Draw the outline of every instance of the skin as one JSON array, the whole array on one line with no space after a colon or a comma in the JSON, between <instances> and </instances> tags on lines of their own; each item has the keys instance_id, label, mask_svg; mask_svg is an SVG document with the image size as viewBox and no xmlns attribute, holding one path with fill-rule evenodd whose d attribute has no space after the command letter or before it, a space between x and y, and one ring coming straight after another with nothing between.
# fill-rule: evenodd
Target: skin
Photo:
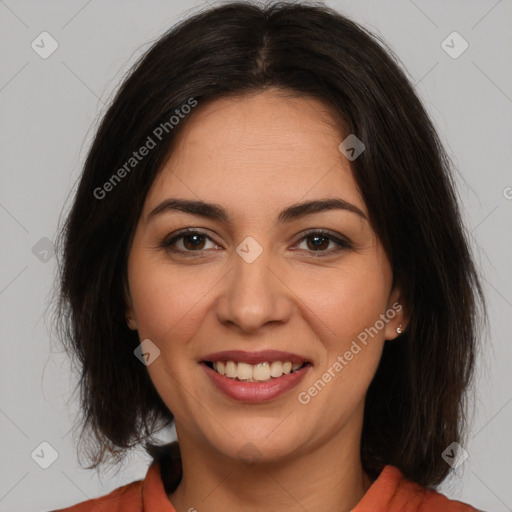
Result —
<instances>
[{"instance_id":1,"label":"skin","mask_svg":"<svg viewBox=\"0 0 512 512\"><path fill-rule=\"evenodd\" d=\"M299 202L336 197L349 202L369 217L347 160L337 148L347 134L343 134L324 104L312 98L286 96L272 88L256 94L220 99L197 106L181 128L175 148L150 189L134 237L128 261L128 325L139 332L140 340L151 339L161 353L147 368L156 389L173 414L183 459L183 480L169 498L177 511L197 510L213 512L239 508L245 511L348 511L360 501L372 483L363 470L359 456L365 396L378 365L385 341L397 337L396 327L407 324L402 308L307 405L299 403L297 393L308 390L345 351L363 330L371 326L400 299L400 290L392 287L391 265L368 220L348 210L335 210L317 213L286 223L276 223L280 210ZM227 397L214 387L198 361L211 352L235 349L255 351L273 348L305 356L313 365L297 387L269 402L248 404ZM229 223L171 210L149 218L149 213L168 197L215 202L229 211ZM193 254L189 258L162 246L162 241L183 228L196 228L207 235L198 241L202 254L194 248L194 237L177 240L173 248ZM336 242L327 237L319 251L303 231L323 229L350 240L353 246L336 252ZM254 238L264 250L256 260L248 264L235 250L248 235ZM248 465L238 453L248 443L255 445L258 461Z\"/></svg>"}]
</instances>

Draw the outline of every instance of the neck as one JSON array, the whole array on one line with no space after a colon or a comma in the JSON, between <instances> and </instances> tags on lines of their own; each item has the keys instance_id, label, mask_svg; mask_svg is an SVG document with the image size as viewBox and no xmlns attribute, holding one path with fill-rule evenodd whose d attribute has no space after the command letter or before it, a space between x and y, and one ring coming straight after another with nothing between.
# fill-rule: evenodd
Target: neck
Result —
<instances>
[{"instance_id":1,"label":"neck","mask_svg":"<svg viewBox=\"0 0 512 512\"><path fill-rule=\"evenodd\" d=\"M371 479L364 473L360 458L360 439L357 431L350 435L344 430L336 437L321 445L298 450L292 455L278 461L267 461L250 464L224 456L207 445L201 445L197 440L181 434L177 424L177 428L182 460L183 476L177 489L168 496L177 512L198 510L212 512L240 509L245 512L295 510L321 510L325 512L348 512L360 502L372 483Z\"/></svg>"}]
</instances>

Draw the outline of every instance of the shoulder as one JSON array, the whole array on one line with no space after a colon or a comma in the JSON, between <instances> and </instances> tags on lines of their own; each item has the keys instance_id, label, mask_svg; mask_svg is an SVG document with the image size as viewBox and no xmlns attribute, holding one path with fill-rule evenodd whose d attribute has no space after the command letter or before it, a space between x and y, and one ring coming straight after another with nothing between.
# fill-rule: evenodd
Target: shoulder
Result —
<instances>
[{"instance_id":1,"label":"shoulder","mask_svg":"<svg viewBox=\"0 0 512 512\"><path fill-rule=\"evenodd\" d=\"M483 512L466 503L456 500L449 499L444 495L434 490L425 489L423 499L419 508L418 507L418 512L427 512L441 510L448 512Z\"/></svg>"},{"instance_id":2,"label":"shoulder","mask_svg":"<svg viewBox=\"0 0 512 512\"><path fill-rule=\"evenodd\" d=\"M407 479L397 467L389 465L384 467L380 475L374 482L362 500L352 512L373 512L377 510L385 512L483 512L466 503L450 499L436 490L424 487Z\"/></svg>"},{"instance_id":3,"label":"shoulder","mask_svg":"<svg viewBox=\"0 0 512 512\"><path fill-rule=\"evenodd\" d=\"M417 512L435 512L439 511L448 512L481 512L469 504L456 500L449 499L448 497L434 489L423 487L406 479L402 475L401 484L405 495L408 496L413 500L417 500L417 508L411 509Z\"/></svg>"},{"instance_id":4,"label":"shoulder","mask_svg":"<svg viewBox=\"0 0 512 512\"><path fill-rule=\"evenodd\" d=\"M143 480L139 480L122 486L103 496L82 502L63 509L54 510L53 512L96 512L100 510L104 512L143 512L142 497Z\"/></svg>"}]
</instances>

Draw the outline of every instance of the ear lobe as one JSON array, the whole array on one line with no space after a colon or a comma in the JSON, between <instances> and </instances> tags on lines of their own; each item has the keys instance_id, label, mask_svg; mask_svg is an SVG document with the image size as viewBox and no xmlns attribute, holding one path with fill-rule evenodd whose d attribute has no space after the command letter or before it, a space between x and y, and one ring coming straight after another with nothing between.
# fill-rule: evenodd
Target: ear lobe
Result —
<instances>
[{"instance_id":1,"label":"ear lobe","mask_svg":"<svg viewBox=\"0 0 512 512\"><path fill-rule=\"evenodd\" d=\"M128 327L132 330L137 330L137 324L130 299L128 299L130 305L126 307L125 316Z\"/></svg>"},{"instance_id":2,"label":"ear lobe","mask_svg":"<svg viewBox=\"0 0 512 512\"><path fill-rule=\"evenodd\" d=\"M128 314L126 318L127 323L128 327L132 330L137 330L137 324L135 320L131 314Z\"/></svg>"},{"instance_id":3,"label":"ear lobe","mask_svg":"<svg viewBox=\"0 0 512 512\"><path fill-rule=\"evenodd\" d=\"M388 308L385 314L388 320L385 329L385 339L389 341L395 339L406 331L409 319L409 315L402 303L401 293L399 288L395 287L390 295L388 302Z\"/></svg>"}]
</instances>

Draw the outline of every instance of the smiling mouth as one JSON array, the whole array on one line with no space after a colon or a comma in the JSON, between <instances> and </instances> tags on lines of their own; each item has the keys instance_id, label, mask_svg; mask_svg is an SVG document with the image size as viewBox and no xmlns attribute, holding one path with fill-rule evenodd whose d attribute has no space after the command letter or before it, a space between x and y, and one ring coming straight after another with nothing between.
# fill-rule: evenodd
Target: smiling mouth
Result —
<instances>
[{"instance_id":1,"label":"smiling mouth","mask_svg":"<svg viewBox=\"0 0 512 512\"><path fill-rule=\"evenodd\" d=\"M271 361L252 364L229 360L227 361L203 361L204 364L219 374L236 381L249 382L267 382L298 371L307 366L311 366L310 362L296 363L289 361Z\"/></svg>"}]
</instances>

